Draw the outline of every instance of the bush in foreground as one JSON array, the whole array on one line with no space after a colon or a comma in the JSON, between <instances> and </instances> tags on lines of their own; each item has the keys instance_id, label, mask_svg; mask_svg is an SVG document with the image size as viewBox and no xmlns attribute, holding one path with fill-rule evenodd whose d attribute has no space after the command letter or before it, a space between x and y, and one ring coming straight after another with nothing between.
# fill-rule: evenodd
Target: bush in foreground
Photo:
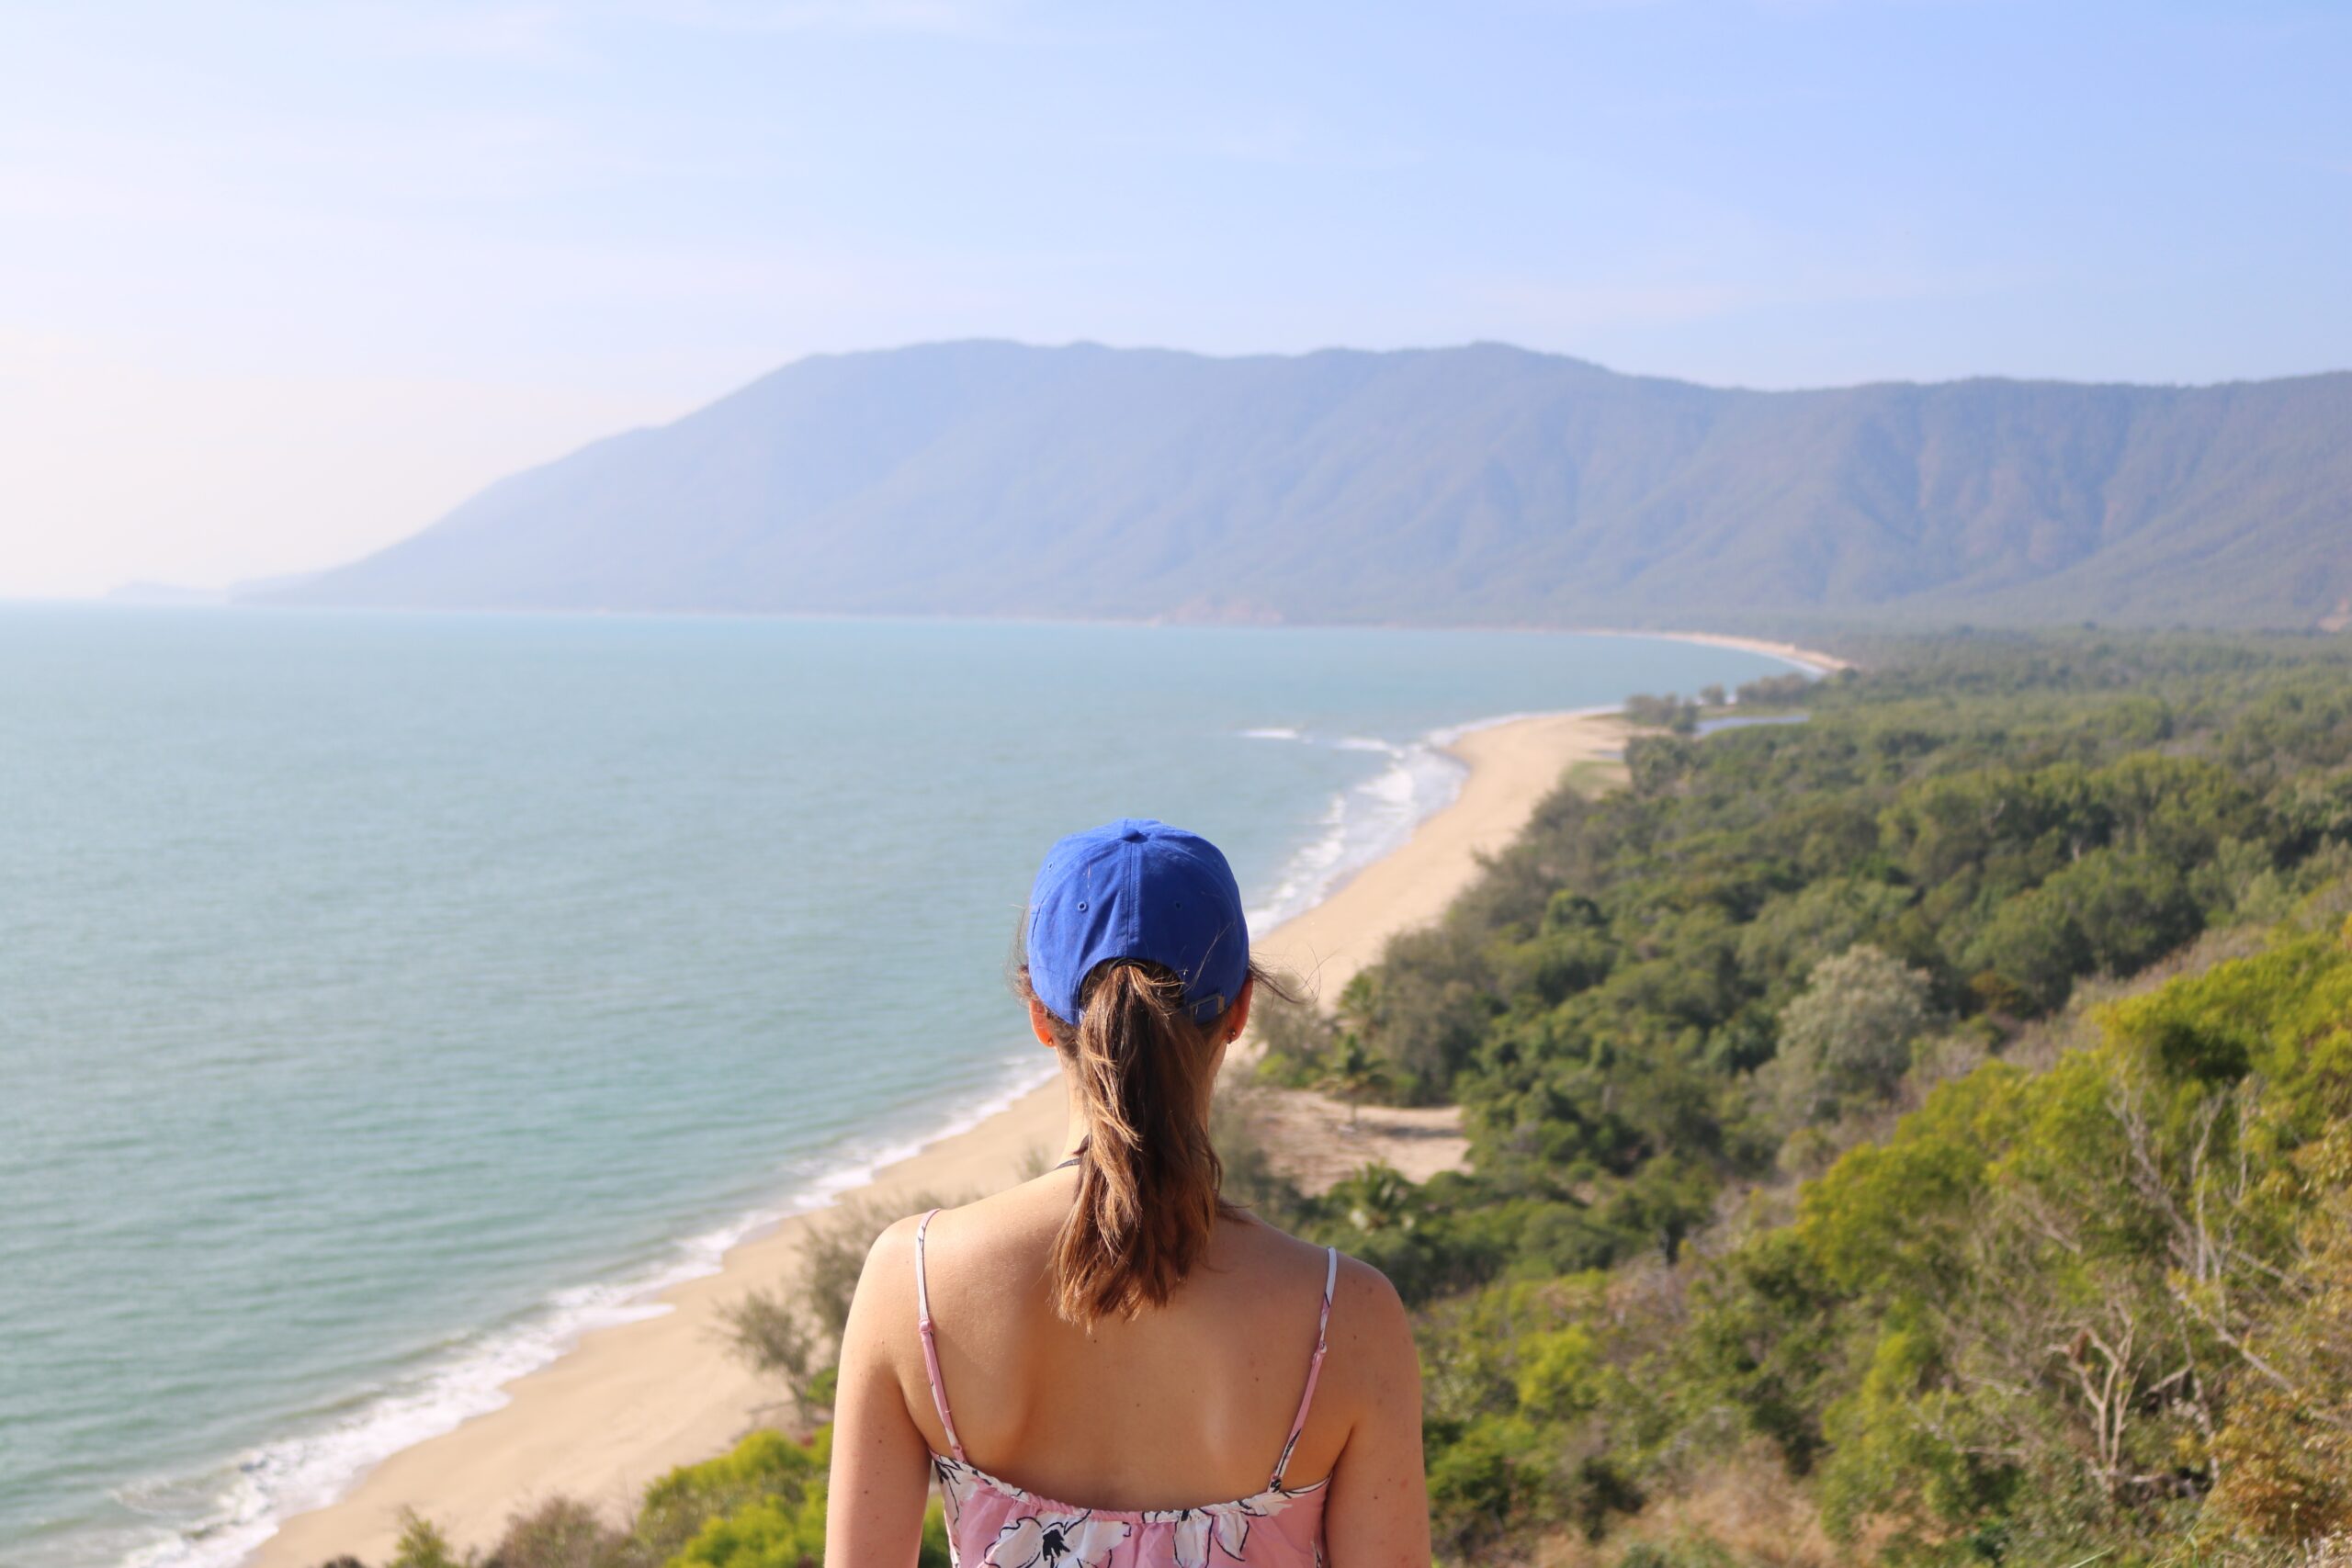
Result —
<instances>
[{"instance_id":1,"label":"bush in foreground","mask_svg":"<svg viewBox=\"0 0 2352 1568\"><path fill-rule=\"evenodd\" d=\"M724 1456L672 1471L648 1487L634 1515L624 1525L610 1524L576 1498L556 1497L512 1517L501 1540L486 1552L458 1551L436 1525L413 1513L406 1516L401 1541L384 1568L819 1568L824 1554L826 1481L831 1430L828 1425L803 1442L774 1430L754 1431ZM943 1517L935 1502L926 1517L918 1568L945 1568L949 1562ZM365 1568L354 1559L341 1559L324 1568Z\"/></svg>"}]
</instances>

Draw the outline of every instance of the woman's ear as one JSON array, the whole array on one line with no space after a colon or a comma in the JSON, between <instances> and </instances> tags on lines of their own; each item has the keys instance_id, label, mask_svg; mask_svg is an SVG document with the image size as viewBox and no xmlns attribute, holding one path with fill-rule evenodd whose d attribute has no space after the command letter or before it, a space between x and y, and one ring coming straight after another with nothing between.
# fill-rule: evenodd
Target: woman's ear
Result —
<instances>
[{"instance_id":1,"label":"woman's ear","mask_svg":"<svg viewBox=\"0 0 2352 1568\"><path fill-rule=\"evenodd\" d=\"M1237 1042L1247 1026L1254 994L1255 977L1253 974L1246 977L1224 1020L1224 1038L1228 1043Z\"/></svg>"},{"instance_id":2,"label":"woman's ear","mask_svg":"<svg viewBox=\"0 0 2352 1568\"><path fill-rule=\"evenodd\" d=\"M1054 1016L1041 1000L1032 995L1027 1003L1034 1034L1040 1043L1050 1048L1057 1048L1057 1043Z\"/></svg>"}]
</instances>

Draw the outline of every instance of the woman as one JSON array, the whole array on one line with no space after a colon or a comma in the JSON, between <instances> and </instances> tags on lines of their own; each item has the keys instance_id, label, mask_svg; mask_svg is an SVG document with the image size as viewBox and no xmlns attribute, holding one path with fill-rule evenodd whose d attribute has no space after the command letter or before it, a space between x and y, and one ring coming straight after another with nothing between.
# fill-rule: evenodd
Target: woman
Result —
<instances>
[{"instance_id":1,"label":"woman","mask_svg":"<svg viewBox=\"0 0 2352 1568\"><path fill-rule=\"evenodd\" d=\"M1222 853L1203 839L1154 821L1127 819L1063 840L1047 854L1033 892L1017 976L1037 1041L1057 1053L1070 1107L1064 1159L1042 1176L981 1201L899 1222L876 1241L858 1286L842 1351L828 1523L829 1568L901 1568L915 1562L928 1483L940 1483L955 1558L963 1568L1424 1567L1430 1560L1417 1358L1402 1303L1377 1270L1287 1235L1223 1201L1206 1122L1218 1066L1247 1022L1256 984L1238 889Z\"/></svg>"}]
</instances>

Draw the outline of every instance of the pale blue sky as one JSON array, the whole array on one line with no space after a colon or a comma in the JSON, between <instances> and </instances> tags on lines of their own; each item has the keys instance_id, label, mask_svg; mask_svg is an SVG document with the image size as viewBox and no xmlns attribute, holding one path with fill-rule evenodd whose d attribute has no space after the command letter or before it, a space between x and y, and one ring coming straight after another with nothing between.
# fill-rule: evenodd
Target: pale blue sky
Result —
<instances>
[{"instance_id":1,"label":"pale blue sky","mask_svg":"<svg viewBox=\"0 0 2352 1568\"><path fill-rule=\"evenodd\" d=\"M992 0L622 0L598 5L8 3L0 12L0 594L90 593L135 576L203 584L331 563L415 529L487 479L625 424L668 419L800 354L976 335L1248 352L1505 340L1637 371L1770 387L1982 374L2203 382L2352 367L2352 6L1971 0L1565 0L1419 5L1070 6Z\"/></svg>"}]
</instances>

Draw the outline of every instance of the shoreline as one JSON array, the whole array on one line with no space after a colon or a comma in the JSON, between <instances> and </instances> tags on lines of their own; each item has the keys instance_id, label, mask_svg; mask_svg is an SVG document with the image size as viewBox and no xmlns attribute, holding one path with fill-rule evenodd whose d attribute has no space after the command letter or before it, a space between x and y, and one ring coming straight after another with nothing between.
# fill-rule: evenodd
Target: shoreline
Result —
<instances>
[{"instance_id":1,"label":"shoreline","mask_svg":"<svg viewBox=\"0 0 2352 1568\"><path fill-rule=\"evenodd\" d=\"M770 1287L795 1269L802 1245L837 1203L865 1198L887 1202L922 1190L951 1193L1007 1186L1035 1151L1057 1145L1064 1128L1063 1091L1057 1078L1021 1092L969 1126L934 1137L727 1247L714 1270L667 1286L637 1303L632 1319L589 1329L552 1360L503 1386L500 1405L389 1455L332 1503L289 1516L242 1560L254 1568L309 1568L346 1553L378 1564L391 1554L405 1506L433 1518L460 1549L492 1544L515 1509L560 1492L616 1514L634 1504L645 1485L673 1467L715 1456L764 1420L785 1400L781 1387L736 1360L720 1339L721 1309L755 1288ZM1315 905L1255 938L1253 947L1269 962L1295 975L1325 1005L1398 931L1433 921L1478 873L1480 858L1505 847L1572 765L1612 758L1628 732L1618 715L1578 712L1509 718L1449 733L1442 748L1468 769L1454 799L1419 822L1403 845L1357 871ZM1373 1152L1340 1137L1336 1111L1322 1140L1338 1146L1301 1151L1306 1162L1359 1161Z\"/></svg>"},{"instance_id":2,"label":"shoreline","mask_svg":"<svg viewBox=\"0 0 2352 1568\"><path fill-rule=\"evenodd\" d=\"M1816 678L1858 668L1850 660L1787 641L1703 631L1659 631L1633 628L1570 628L1585 635L1648 637L1743 650L1779 659Z\"/></svg>"}]
</instances>

